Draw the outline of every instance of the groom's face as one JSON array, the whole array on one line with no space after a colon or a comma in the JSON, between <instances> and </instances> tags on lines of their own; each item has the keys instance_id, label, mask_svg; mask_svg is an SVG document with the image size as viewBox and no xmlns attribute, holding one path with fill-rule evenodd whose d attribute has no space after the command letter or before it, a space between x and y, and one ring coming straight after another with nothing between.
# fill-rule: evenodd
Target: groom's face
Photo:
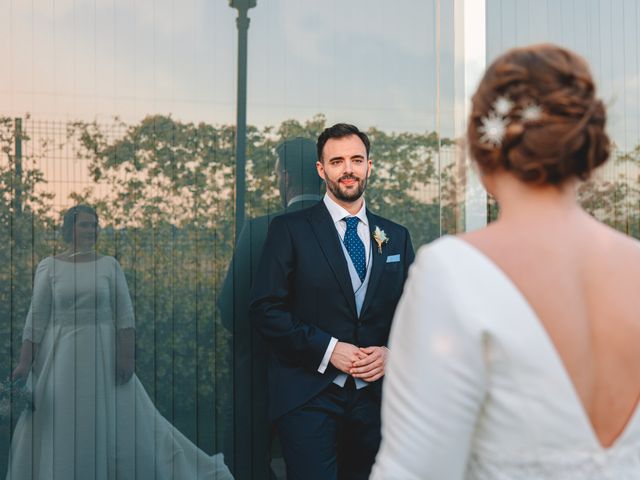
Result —
<instances>
[{"instance_id":1,"label":"groom's face","mask_svg":"<svg viewBox=\"0 0 640 480\"><path fill-rule=\"evenodd\" d=\"M371 160L367 159L366 147L357 135L351 135L346 137L330 139L324 145L321 159L317 163L318 174L326 183L329 195L336 200L347 202L353 202L359 199L363 194L372 165Z\"/></svg>"}]
</instances>

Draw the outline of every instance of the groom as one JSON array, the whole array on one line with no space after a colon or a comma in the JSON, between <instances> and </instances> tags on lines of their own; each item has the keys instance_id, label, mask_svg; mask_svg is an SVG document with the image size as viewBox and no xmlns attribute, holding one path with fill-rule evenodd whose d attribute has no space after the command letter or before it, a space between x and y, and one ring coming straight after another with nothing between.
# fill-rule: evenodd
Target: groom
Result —
<instances>
[{"instance_id":1,"label":"groom","mask_svg":"<svg viewBox=\"0 0 640 480\"><path fill-rule=\"evenodd\" d=\"M251 307L252 323L263 335L270 347L269 371L269 415L276 425L281 442L289 480L367 479L380 442L380 412L381 384L388 352L386 345L393 316L414 254L408 231L403 227L367 211L363 195L372 167L369 138L354 125L337 124L322 131L317 143L318 156L317 169L327 188L323 201L310 208L276 217L271 224L254 282Z\"/></svg>"}]
</instances>

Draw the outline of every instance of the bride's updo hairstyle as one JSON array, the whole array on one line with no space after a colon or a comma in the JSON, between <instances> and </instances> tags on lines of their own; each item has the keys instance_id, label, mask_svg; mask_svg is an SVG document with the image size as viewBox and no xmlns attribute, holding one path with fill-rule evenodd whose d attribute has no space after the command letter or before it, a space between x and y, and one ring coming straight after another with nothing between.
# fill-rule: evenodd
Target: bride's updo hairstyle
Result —
<instances>
[{"instance_id":1,"label":"bride's updo hairstyle","mask_svg":"<svg viewBox=\"0 0 640 480\"><path fill-rule=\"evenodd\" d=\"M605 132L606 114L603 102L595 97L595 88L587 62L571 51L549 44L543 44L513 49L501 56L488 68L472 100L472 108L468 129L468 139L470 150L482 173L490 173L500 169L511 172L524 182L539 185L559 185L572 178L586 180L593 170L608 160L610 145L609 138Z\"/></svg>"}]
</instances>

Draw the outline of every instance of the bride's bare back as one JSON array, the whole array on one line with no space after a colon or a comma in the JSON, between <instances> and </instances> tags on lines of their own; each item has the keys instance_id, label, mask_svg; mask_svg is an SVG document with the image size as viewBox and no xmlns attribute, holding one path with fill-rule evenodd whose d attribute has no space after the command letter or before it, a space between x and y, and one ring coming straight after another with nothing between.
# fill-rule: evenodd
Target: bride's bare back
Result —
<instances>
[{"instance_id":1,"label":"bride's bare back","mask_svg":"<svg viewBox=\"0 0 640 480\"><path fill-rule=\"evenodd\" d=\"M503 220L483 230L464 235L464 239L482 251L502 269L528 301L547 331L564 365L602 446L609 447L620 436L636 409L640 395L640 296L637 289L640 284L640 244L633 240L599 223L576 208L562 218L554 219L554 212L550 212L549 219L537 222L535 214L530 222Z\"/></svg>"}]
</instances>

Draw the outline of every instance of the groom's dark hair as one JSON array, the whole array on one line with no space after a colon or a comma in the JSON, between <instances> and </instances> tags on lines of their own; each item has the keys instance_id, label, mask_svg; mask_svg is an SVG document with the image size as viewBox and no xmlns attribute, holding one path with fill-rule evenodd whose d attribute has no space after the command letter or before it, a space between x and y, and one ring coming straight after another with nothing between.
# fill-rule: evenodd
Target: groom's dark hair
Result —
<instances>
[{"instance_id":1,"label":"groom's dark hair","mask_svg":"<svg viewBox=\"0 0 640 480\"><path fill-rule=\"evenodd\" d=\"M369 157L370 147L370 141L366 134L353 125L344 123L338 123L325 129L318 138L317 143L317 151L318 159L323 162L322 154L324 146L329 139L338 138L342 138L354 135L360 138L366 149L367 158Z\"/></svg>"},{"instance_id":2,"label":"groom's dark hair","mask_svg":"<svg viewBox=\"0 0 640 480\"><path fill-rule=\"evenodd\" d=\"M297 194L319 194L321 187L324 183L321 178L317 173L316 166L316 146L312 139L300 137L295 137L284 141L276 147L276 152L278 156L278 165L279 173L283 176L286 172L290 184L287 186L294 189Z\"/></svg>"}]
</instances>

